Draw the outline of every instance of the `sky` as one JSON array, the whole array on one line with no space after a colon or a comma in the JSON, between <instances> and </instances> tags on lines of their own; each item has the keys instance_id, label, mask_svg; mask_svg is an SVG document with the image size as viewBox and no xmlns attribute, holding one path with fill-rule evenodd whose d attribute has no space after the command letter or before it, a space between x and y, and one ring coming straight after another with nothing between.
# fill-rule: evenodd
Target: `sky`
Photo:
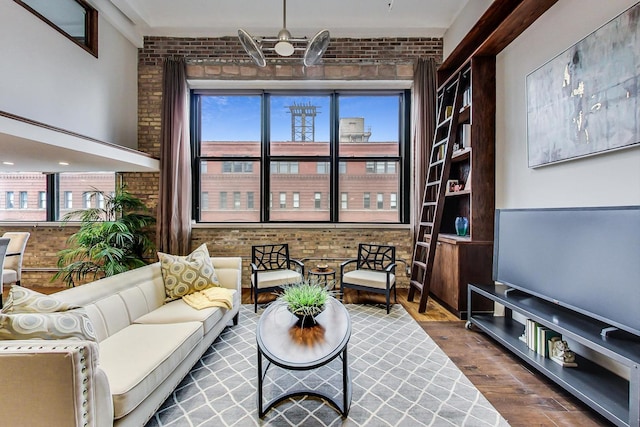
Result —
<instances>
[{"instance_id":1,"label":"sky","mask_svg":"<svg viewBox=\"0 0 640 427\"><path fill-rule=\"evenodd\" d=\"M260 139L260 105L261 97L256 95L244 95L240 96L202 96L202 141L255 141ZM364 117L365 132L369 129L372 133L370 141L398 141L398 125L399 103L398 96L343 96L339 99L340 118ZM313 105L318 107L315 126L315 141L329 141L329 133L330 96L316 96L295 96L271 95L271 141L291 141L291 115L288 107L293 104L302 105Z\"/></svg>"}]
</instances>

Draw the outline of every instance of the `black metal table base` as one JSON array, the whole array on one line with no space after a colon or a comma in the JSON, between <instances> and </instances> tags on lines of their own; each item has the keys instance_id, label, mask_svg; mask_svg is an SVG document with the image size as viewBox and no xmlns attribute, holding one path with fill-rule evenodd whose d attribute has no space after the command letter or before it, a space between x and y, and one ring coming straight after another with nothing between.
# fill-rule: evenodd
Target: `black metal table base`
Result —
<instances>
[{"instance_id":1,"label":"black metal table base","mask_svg":"<svg viewBox=\"0 0 640 427\"><path fill-rule=\"evenodd\" d=\"M262 352L258 349L258 414L261 419L273 408L282 402L290 398L309 396L323 399L341 414L343 418L347 417L349 412L352 396L352 389L350 373L347 361L347 349L345 345L344 349L339 355L342 360L343 380L343 400L341 405L332 398L320 392L306 389L298 389L276 397L268 402L263 407L263 383L271 363L273 363L285 369L296 370L309 370L321 367L335 359L326 361L323 365L302 369L293 369L287 366L283 366L274 362L270 361L264 370L262 368Z\"/></svg>"}]
</instances>

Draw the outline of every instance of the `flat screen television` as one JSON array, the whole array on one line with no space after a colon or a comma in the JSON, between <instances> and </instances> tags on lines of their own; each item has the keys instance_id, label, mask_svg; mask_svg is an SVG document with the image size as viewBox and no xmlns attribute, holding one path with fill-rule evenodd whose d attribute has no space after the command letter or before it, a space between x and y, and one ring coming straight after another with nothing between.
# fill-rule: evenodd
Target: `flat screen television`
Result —
<instances>
[{"instance_id":1,"label":"flat screen television","mask_svg":"<svg viewBox=\"0 0 640 427\"><path fill-rule=\"evenodd\" d=\"M493 274L494 280L595 318L607 324L633 334L640 336L640 206L619 207L524 209L500 209L496 211Z\"/></svg>"}]
</instances>

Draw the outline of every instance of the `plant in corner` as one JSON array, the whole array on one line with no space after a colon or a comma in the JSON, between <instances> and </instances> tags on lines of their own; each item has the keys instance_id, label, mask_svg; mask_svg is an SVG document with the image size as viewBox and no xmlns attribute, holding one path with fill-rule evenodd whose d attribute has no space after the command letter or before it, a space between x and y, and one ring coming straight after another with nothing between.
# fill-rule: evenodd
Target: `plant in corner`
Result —
<instances>
[{"instance_id":1,"label":"plant in corner","mask_svg":"<svg viewBox=\"0 0 640 427\"><path fill-rule=\"evenodd\" d=\"M76 219L80 221L80 229L66 240L70 247L58 252L58 260L57 264L60 269L54 276L52 280L60 278L69 286L75 286L76 282L83 281L88 275L92 275L93 279L110 276L146 265L145 256L153 250L154 244L148 235L148 227L155 223L155 218L147 214L148 209L142 201L131 194L121 184L113 194L93 189L89 196L95 201L100 194L104 200L103 207L78 210L67 213L63 218L63 224Z\"/></svg>"}]
</instances>

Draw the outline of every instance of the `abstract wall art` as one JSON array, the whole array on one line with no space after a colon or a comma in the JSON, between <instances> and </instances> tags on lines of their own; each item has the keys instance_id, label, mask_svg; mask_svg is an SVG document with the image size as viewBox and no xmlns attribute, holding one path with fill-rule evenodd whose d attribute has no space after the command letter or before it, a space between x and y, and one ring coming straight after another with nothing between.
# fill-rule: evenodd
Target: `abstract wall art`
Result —
<instances>
[{"instance_id":1,"label":"abstract wall art","mask_svg":"<svg viewBox=\"0 0 640 427\"><path fill-rule=\"evenodd\" d=\"M624 148L640 145L640 2L627 10L542 66L529 74L526 79L527 97L527 121L528 165L532 168Z\"/></svg>"}]
</instances>

